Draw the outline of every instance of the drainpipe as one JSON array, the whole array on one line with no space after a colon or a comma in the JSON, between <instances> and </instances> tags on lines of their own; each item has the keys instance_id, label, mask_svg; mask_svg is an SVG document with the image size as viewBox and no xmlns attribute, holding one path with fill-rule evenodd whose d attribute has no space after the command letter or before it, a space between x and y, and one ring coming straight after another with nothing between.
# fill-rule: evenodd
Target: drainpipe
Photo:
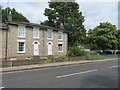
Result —
<instances>
[{"instance_id":1,"label":"drainpipe","mask_svg":"<svg viewBox=\"0 0 120 90\"><path fill-rule=\"evenodd\" d=\"M8 46L7 48L8 42L8 22L6 23L5 21L6 26L7 24L6 36L6 40L5 53L5 59L7 62L7 52Z\"/></svg>"}]
</instances>

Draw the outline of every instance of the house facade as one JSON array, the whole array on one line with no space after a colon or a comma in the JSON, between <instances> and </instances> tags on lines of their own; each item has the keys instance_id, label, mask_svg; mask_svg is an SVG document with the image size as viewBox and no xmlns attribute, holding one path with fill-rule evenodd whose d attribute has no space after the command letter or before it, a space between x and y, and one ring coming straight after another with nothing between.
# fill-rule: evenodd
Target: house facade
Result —
<instances>
[{"instance_id":1,"label":"house facade","mask_svg":"<svg viewBox=\"0 0 120 90\"><path fill-rule=\"evenodd\" d=\"M21 23L11 22L7 22L6 24L2 24L0 27L0 52L0 59L3 60L21 60L30 59L34 57L35 56L39 56L41 58L46 57L50 55L54 56L67 55L68 45L68 36L64 29L60 29L51 27L38 24L33 23L19 22Z\"/></svg>"}]
</instances>

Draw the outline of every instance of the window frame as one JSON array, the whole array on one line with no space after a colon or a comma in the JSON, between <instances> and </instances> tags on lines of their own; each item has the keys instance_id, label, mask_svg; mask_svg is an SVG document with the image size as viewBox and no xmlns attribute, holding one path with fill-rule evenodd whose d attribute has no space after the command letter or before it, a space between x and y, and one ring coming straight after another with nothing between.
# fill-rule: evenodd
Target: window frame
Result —
<instances>
[{"instance_id":1,"label":"window frame","mask_svg":"<svg viewBox=\"0 0 120 90\"><path fill-rule=\"evenodd\" d=\"M63 52L63 46L63 42L58 42L58 52L62 52ZM62 46L62 50L60 51L59 48L59 44L61 44Z\"/></svg>"},{"instance_id":2,"label":"window frame","mask_svg":"<svg viewBox=\"0 0 120 90\"><path fill-rule=\"evenodd\" d=\"M47 38L48 40L52 40L53 38L53 30L49 29L47 31ZM48 37L48 33L50 30L51 34L51 38Z\"/></svg>"},{"instance_id":3,"label":"window frame","mask_svg":"<svg viewBox=\"0 0 120 90\"><path fill-rule=\"evenodd\" d=\"M39 34L40 32L38 27L33 27L33 38L38 39L39 39L40 34L39 36ZM37 36L39 37L34 36L34 33L36 29L38 31L38 35Z\"/></svg>"},{"instance_id":4,"label":"window frame","mask_svg":"<svg viewBox=\"0 0 120 90\"><path fill-rule=\"evenodd\" d=\"M23 38L27 37L26 36L26 29L25 25L19 25L18 28L18 37ZM24 27L24 32L23 30L24 34L23 36L20 36L19 31L20 33L20 27Z\"/></svg>"},{"instance_id":5,"label":"window frame","mask_svg":"<svg viewBox=\"0 0 120 90\"><path fill-rule=\"evenodd\" d=\"M58 40L61 41L63 40L63 32L62 31L58 31ZM59 39L59 33L61 33L61 39Z\"/></svg>"},{"instance_id":6,"label":"window frame","mask_svg":"<svg viewBox=\"0 0 120 90\"><path fill-rule=\"evenodd\" d=\"M26 49L26 43L25 42L27 41L23 40L17 40L17 53L20 54L25 53ZM24 50L23 51L19 51L19 42L23 42L24 44Z\"/></svg>"}]
</instances>

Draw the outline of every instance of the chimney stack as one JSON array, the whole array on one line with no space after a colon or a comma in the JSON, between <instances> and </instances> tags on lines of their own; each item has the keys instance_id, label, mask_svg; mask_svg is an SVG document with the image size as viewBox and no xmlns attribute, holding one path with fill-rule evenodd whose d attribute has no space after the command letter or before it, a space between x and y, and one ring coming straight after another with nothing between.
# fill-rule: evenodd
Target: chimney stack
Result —
<instances>
[{"instance_id":1,"label":"chimney stack","mask_svg":"<svg viewBox=\"0 0 120 90\"><path fill-rule=\"evenodd\" d=\"M8 21L12 21L12 12L10 11L8 15Z\"/></svg>"},{"instance_id":2,"label":"chimney stack","mask_svg":"<svg viewBox=\"0 0 120 90\"><path fill-rule=\"evenodd\" d=\"M64 29L64 26L62 22L60 22L60 29Z\"/></svg>"}]
</instances>

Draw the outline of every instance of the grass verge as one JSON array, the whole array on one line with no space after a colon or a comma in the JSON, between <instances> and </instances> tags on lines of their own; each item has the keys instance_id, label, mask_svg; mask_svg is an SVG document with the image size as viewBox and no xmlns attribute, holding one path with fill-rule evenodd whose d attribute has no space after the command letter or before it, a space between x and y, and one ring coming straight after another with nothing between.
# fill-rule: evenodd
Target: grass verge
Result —
<instances>
[{"instance_id":1,"label":"grass verge","mask_svg":"<svg viewBox=\"0 0 120 90\"><path fill-rule=\"evenodd\" d=\"M98 54L92 55L88 54L86 57L86 60L96 60L105 59L105 57L101 55L96 55Z\"/></svg>"}]
</instances>

